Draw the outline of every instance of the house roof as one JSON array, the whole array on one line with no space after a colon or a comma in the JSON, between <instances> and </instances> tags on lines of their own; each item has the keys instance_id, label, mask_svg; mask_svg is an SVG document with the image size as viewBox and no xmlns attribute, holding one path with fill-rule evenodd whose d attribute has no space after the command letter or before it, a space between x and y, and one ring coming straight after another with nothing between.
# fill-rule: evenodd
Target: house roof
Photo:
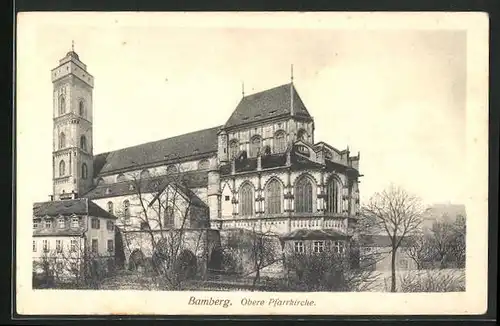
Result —
<instances>
[{"instance_id":1,"label":"house roof","mask_svg":"<svg viewBox=\"0 0 500 326\"><path fill-rule=\"evenodd\" d=\"M65 215L89 215L95 217L99 217L113 219L117 218L103 209L93 202L86 198L79 198L77 199L53 201L34 203L33 206L33 215L36 217Z\"/></svg>"},{"instance_id":2,"label":"house roof","mask_svg":"<svg viewBox=\"0 0 500 326\"><path fill-rule=\"evenodd\" d=\"M217 133L221 126L211 128L192 132L161 140L130 147L96 155L94 159L94 176L97 177L102 174L110 174L117 171L139 166L164 162L176 162L191 157L196 157L211 154L217 151L218 142L217 139Z\"/></svg>"},{"instance_id":3,"label":"house roof","mask_svg":"<svg viewBox=\"0 0 500 326\"><path fill-rule=\"evenodd\" d=\"M206 187L208 183L208 175L206 171L194 171L192 172L186 172L179 176L177 175L165 175L139 181L143 182L141 190L143 192L150 192L160 188L153 183L158 182L162 185L173 180L185 183L188 188L197 188ZM137 194L137 190L129 186L136 184L132 181L126 181L122 182L109 184L100 184L82 196L90 199L94 199L130 195Z\"/></svg>"},{"instance_id":4,"label":"house roof","mask_svg":"<svg viewBox=\"0 0 500 326\"><path fill-rule=\"evenodd\" d=\"M227 128L280 116L290 115L291 103L290 87L293 87L293 97L294 115L307 118L311 117L300 97L293 84L288 83L277 87L243 97L224 126L224 128Z\"/></svg>"},{"instance_id":5,"label":"house roof","mask_svg":"<svg viewBox=\"0 0 500 326\"><path fill-rule=\"evenodd\" d=\"M361 246L372 247L388 247L392 246L390 237L387 235L376 235L364 234L359 236L359 243ZM402 240L401 245L404 246L408 244L411 237L407 236Z\"/></svg>"},{"instance_id":6,"label":"house roof","mask_svg":"<svg viewBox=\"0 0 500 326\"><path fill-rule=\"evenodd\" d=\"M316 240L339 239L345 239L349 237L349 236L339 231L332 229L322 229L318 230L304 229L298 229L281 236L281 240Z\"/></svg>"}]
</instances>

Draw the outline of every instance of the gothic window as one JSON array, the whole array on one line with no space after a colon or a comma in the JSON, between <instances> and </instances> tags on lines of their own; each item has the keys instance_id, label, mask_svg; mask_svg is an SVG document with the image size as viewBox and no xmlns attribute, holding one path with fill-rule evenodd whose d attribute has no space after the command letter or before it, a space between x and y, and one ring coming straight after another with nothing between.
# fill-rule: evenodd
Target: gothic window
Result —
<instances>
[{"instance_id":1,"label":"gothic window","mask_svg":"<svg viewBox=\"0 0 500 326\"><path fill-rule=\"evenodd\" d=\"M81 170L81 175L82 179L87 179L88 173L88 169L86 163L82 163Z\"/></svg>"},{"instance_id":2,"label":"gothic window","mask_svg":"<svg viewBox=\"0 0 500 326\"><path fill-rule=\"evenodd\" d=\"M176 166L175 165L171 165L167 167L167 172L168 174L175 173L178 171Z\"/></svg>"},{"instance_id":3,"label":"gothic window","mask_svg":"<svg viewBox=\"0 0 500 326\"><path fill-rule=\"evenodd\" d=\"M114 214L113 202L109 201L107 204L107 209L108 213L113 214Z\"/></svg>"},{"instance_id":4,"label":"gothic window","mask_svg":"<svg viewBox=\"0 0 500 326\"><path fill-rule=\"evenodd\" d=\"M262 143L260 136L254 136L251 141L250 148L250 157L255 157L259 155L261 149Z\"/></svg>"},{"instance_id":5,"label":"gothic window","mask_svg":"<svg viewBox=\"0 0 500 326\"><path fill-rule=\"evenodd\" d=\"M130 204L129 200L125 200L123 203L123 212L124 212L123 214L125 218L129 218L130 216L130 212L129 208Z\"/></svg>"},{"instance_id":6,"label":"gothic window","mask_svg":"<svg viewBox=\"0 0 500 326\"><path fill-rule=\"evenodd\" d=\"M337 181L335 178L331 178L328 183L327 186L327 202L326 204L327 212L332 213L338 213L339 211L339 186Z\"/></svg>"},{"instance_id":7,"label":"gothic window","mask_svg":"<svg viewBox=\"0 0 500 326\"><path fill-rule=\"evenodd\" d=\"M209 161L207 160L203 160L199 162L198 167L199 170L207 170L209 167Z\"/></svg>"},{"instance_id":8,"label":"gothic window","mask_svg":"<svg viewBox=\"0 0 500 326\"><path fill-rule=\"evenodd\" d=\"M243 216L249 216L253 215L253 203L254 205L253 187L249 184L248 183L241 187L240 192L240 215Z\"/></svg>"},{"instance_id":9,"label":"gothic window","mask_svg":"<svg viewBox=\"0 0 500 326\"><path fill-rule=\"evenodd\" d=\"M174 226L174 211L173 207L169 206L165 209L164 213L163 226L165 228L170 228Z\"/></svg>"},{"instance_id":10,"label":"gothic window","mask_svg":"<svg viewBox=\"0 0 500 326\"><path fill-rule=\"evenodd\" d=\"M230 142L229 153L230 160L231 159L235 158L238 153L238 146L239 148L238 140L234 139Z\"/></svg>"},{"instance_id":11,"label":"gothic window","mask_svg":"<svg viewBox=\"0 0 500 326\"><path fill-rule=\"evenodd\" d=\"M297 134L297 139L299 140L306 141L307 139L307 133L304 129L300 129Z\"/></svg>"},{"instance_id":12,"label":"gothic window","mask_svg":"<svg viewBox=\"0 0 500 326\"><path fill-rule=\"evenodd\" d=\"M266 212L269 214L277 214L281 213L281 186L279 181L275 179L273 179L268 183L266 191Z\"/></svg>"},{"instance_id":13,"label":"gothic window","mask_svg":"<svg viewBox=\"0 0 500 326\"><path fill-rule=\"evenodd\" d=\"M274 146L274 152L277 153L282 153L285 151L286 147L286 141L285 136L286 136L284 131L279 131L275 133Z\"/></svg>"},{"instance_id":14,"label":"gothic window","mask_svg":"<svg viewBox=\"0 0 500 326\"><path fill-rule=\"evenodd\" d=\"M117 183L126 181L126 179L124 175L123 174L119 174L116 178L116 181Z\"/></svg>"},{"instance_id":15,"label":"gothic window","mask_svg":"<svg viewBox=\"0 0 500 326\"><path fill-rule=\"evenodd\" d=\"M313 189L311 181L307 177L303 177L295 184L295 211L301 213L313 213L313 199L312 197Z\"/></svg>"},{"instance_id":16,"label":"gothic window","mask_svg":"<svg viewBox=\"0 0 500 326\"><path fill-rule=\"evenodd\" d=\"M79 103L79 115L83 117L85 117L85 106L83 100L80 100Z\"/></svg>"},{"instance_id":17,"label":"gothic window","mask_svg":"<svg viewBox=\"0 0 500 326\"><path fill-rule=\"evenodd\" d=\"M66 106L65 101L65 99L63 95L62 94L59 98L59 115L61 115L65 113Z\"/></svg>"},{"instance_id":18,"label":"gothic window","mask_svg":"<svg viewBox=\"0 0 500 326\"><path fill-rule=\"evenodd\" d=\"M61 160L59 164L59 176L64 176L66 174L65 171L65 164L64 160Z\"/></svg>"},{"instance_id":19,"label":"gothic window","mask_svg":"<svg viewBox=\"0 0 500 326\"><path fill-rule=\"evenodd\" d=\"M141 181L143 179L148 179L150 176L150 174L148 170L145 170L141 171L140 176Z\"/></svg>"},{"instance_id":20,"label":"gothic window","mask_svg":"<svg viewBox=\"0 0 500 326\"><path fill-rule=\"evenodd\" d=\"M86 138L83 134L80 138L80 148L84 150L85 151L87 151L87 143Z\"/></svg>"},{"instance_id":21,"label":"gothic window","mask_svg":"<svg viewBox=\"0 0 500 326\"><path fill-rule=\"evenodd\" d=\"M66 147L66 140L65 135L62 131L59 135L59 149L63 149L62 148Z\"/></svg>"}]
</instances>

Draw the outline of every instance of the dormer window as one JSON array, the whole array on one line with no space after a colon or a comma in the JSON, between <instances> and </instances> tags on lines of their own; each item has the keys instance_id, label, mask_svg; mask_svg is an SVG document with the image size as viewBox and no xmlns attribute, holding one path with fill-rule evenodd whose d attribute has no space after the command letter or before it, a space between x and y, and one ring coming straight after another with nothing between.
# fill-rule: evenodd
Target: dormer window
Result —
<instances>
[{"instance_id":1,"label":"dormer window","mask_svg":"<svg viewBox=\"0 0 500 326\"><path fill-rule=\"evenodd\" d=\"M64 218L59 218L58 221L58 227L62 229L63 228L65 228L65 222Z\"/></svg>"}]
</instances>

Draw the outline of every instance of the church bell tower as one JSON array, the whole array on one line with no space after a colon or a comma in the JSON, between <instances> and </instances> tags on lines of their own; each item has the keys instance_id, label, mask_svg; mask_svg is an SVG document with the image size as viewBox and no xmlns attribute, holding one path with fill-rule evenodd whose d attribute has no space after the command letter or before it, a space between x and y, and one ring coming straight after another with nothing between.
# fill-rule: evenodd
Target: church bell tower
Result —
<instances>
[{"instance_id":1,"label":"church bell tower","mask_svg":"<svg viewBox=\"0 0 500 326\"><path fill-rule=\"evenodd\" d=\"M80 60L72 44L72 50L63 58L59 61L59 65L51 71L53 87L53 194L55 200L60 200L76 198L86 192L92 186L93 174L92 104L92 95L94 80L93 76L88 73L86 65Z\"/></svg>"}]
</instances>

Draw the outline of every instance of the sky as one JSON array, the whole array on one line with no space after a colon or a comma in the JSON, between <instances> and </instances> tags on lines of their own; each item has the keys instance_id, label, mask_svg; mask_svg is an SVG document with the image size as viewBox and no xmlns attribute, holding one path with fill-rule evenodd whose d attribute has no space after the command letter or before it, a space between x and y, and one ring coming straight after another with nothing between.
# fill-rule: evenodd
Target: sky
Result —
<instances>
[{"instance_id":1,"label":"sky","mask_svg":"<svg viewBox=\"0 0 500 326\"><path fill-rule=\"evenodd\" d=\"M196 25L168 24L125 24L112 17L76 23L67 20L43 19L19 27L18 56L22 53L17 66L18 169L28 170L30 187L26 190L33 202L47 200L52 188L52 86L50 72L71 48L72 39L77 53L95 79L93 101L94 154L105 152L224 124L240 100L243 81L246 95L290 82L290 64L294 65L294 84L315 122L315 141L324 141L339 149L350 148L352 156L360 152L360 193L362 202L391 183L399 185L429 204L440 202L463 203L465 187L459 176L465 173L464 159L465 147L466 32L456 30L300 28L293 26L282 28L260 28L235 25L202 27Z\"/></svg>"}]
</instances>

